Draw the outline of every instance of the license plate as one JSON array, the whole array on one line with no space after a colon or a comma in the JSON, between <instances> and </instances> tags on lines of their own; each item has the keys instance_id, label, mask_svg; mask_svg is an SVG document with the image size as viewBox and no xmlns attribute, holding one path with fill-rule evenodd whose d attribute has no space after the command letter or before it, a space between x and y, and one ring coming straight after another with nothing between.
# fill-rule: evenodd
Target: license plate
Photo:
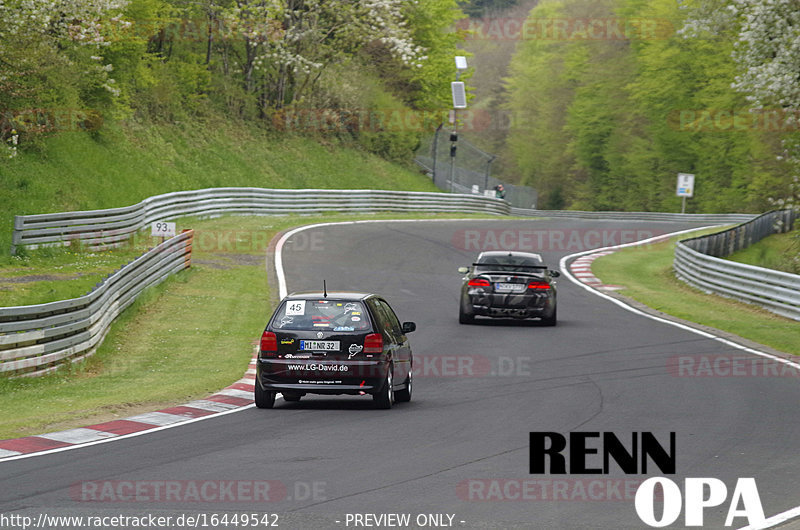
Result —
<instances>
[{"instance_id":1,"label":"license plate","mask_svg":"<svg viewBox=\"0 0 800 530\"><path fill-rule=\"evenodd\" d=\"M300 350L330 351L339 351L340 347L340 341L328 341L306 340L300 340Z\"/></svg>"},{"instance_id":2,"label":"license plate","mask_svg":"<svg viewBox=\"0 0 800 530\"><path fill-rule=\"evenodd\" d=\"M495 292L520 292L524 291L526 287L525 284L507 283L495 283Z\"/></svg>"}]
</instances>

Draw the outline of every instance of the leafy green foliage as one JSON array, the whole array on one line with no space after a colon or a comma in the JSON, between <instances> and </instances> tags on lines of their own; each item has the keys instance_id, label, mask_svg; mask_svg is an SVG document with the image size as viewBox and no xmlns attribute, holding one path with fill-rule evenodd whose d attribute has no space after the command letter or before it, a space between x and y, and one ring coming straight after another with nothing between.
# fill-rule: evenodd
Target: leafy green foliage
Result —
<instances>
[{"instance_id":1,"label":"leafy green foliage","mask_svg":"<svg viewBox=\"0 0 800 530\"><path fill-rule=\"evenodd\" d=\"M491 12L504 9L518 5L518 0L469 0L464 3L463 10L469 17L481 17Z\"/></svg>"},{"instance_id":2,"label":"leafy green foliage","mask_svg":"<svg viewBox=\"0 0 800 530\"><path fill-rule=\"evenodd\" d=\"M687 14L672 0L606 0L590 3L573 0L544 0L530 13L529 24L539 19L564 21L574 31L557 38L532 39L520 42L507 83L510 109L522 125L510 134L510 143L524 183L539 187L542 207L563 206L582 209L679 210L681 200L674 195L677 172L696 173L695 197L688 201L688 211L760 211L769 207L769 197L783 196L791 181L790 164L777 159L787 134L754 117L745 95L731 88L739 70L732 56L737 35L732 25L718 25L691 38L678 33ZM641 29L617 38L607 34L593 40L576 31L580 20L616 20L624 27L639 23Z\"/></svg>"},{"instance_id":3,"label":"leafy green foliage","mask_svg":"<svg viewBox=\"0 0 800 530\"><path fill-rule=\"evenodd\" d=\"M454 22L463 16L455 0L209 0L188 3L182 0L99 0L89 3L79 0L0 0L0 108L6 115L0 127L0 156L14 156L17 143L23 148L32 147L37 135L66 131L53 114L64 109L94 117L87 129L96 132L104 122L125 119L168 123L207 118L222 111L233 119L256 123L272 130L284 110L387 110L379 105L391 105L399 109L441 109L446 107L453 55L462 36L454 28ZM369 149L392 158L409 158L423 131L387 131L380 127L347 131ZM341 99L340 85L327 83L345 71L370 89ZM330 131L309 131L323 136Z\"/></svg>"}]
</instances>

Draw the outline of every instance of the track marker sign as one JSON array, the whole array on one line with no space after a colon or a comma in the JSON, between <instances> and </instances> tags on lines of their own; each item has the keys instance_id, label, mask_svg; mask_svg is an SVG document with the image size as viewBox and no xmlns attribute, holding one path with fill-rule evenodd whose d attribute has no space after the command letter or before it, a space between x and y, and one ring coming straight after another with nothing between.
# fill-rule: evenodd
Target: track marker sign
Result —
<instances>
[{"instance_id":1,"label":"track marker sign","mask_svg":"<svg viewBox=\"0 0 800 530\"><path fill-rule=\"evenodd\" d=\"M153 222L151 226L151 236L156 237L173 238L176 234L176 223L172 222Z\"/></svg>"},{"instance_id":2,"label":"track marker sign","mask_svg":"<svg viewBox=\"0 0 800 530\"><path fill-rule=\"evenodd\" d=\"M676 194L680 197L693 197L694 183L695 174L678 173L677 186Z\"/></svg>"},{"instance_id":3,"label":"track marker sign","mask_svg":"<svg viewBox=\"0 0 800 530\"><path fill-rule=\"evenodd\" d=\"M686 197L693 197L694 183L695 174L678 173L676 195L682 198L681 214L685 213L686 205Z\"/></svg>"}]
</instances>

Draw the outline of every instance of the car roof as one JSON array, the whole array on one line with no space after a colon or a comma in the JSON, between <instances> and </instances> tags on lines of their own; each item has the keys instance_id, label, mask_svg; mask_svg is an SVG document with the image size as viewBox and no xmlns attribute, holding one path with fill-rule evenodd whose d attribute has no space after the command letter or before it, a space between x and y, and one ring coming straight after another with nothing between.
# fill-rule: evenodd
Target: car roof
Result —
<instances>
[{"instance_id":1,"label":"car roof","mask_svg":"<svg viewBox=\"0 0 800 530\"><path fill-rule=\"evenodd\" d=\"M483 258L494 257L507 256L527 258L535 259L541 262L543 261L541 255L537 253L533 253L517 251L484 251L479 254L477 261L479 261Z\"/></svg>"},{"instance_id":2,"label":"car roof","mask_svg":"<svg viewBox=\"0 0 800 530\"><path fill-rule=\"evenodd\" d=\"M377 296L372 293L368 293L349 291L327 291L327 298L341 300L356 301L360 301L372 296ZM321 291L302 291L300 292L294 292L288 295L285 299L310 300L321 300L326 298L324 293Z\"/></svg>"}]
</instances>

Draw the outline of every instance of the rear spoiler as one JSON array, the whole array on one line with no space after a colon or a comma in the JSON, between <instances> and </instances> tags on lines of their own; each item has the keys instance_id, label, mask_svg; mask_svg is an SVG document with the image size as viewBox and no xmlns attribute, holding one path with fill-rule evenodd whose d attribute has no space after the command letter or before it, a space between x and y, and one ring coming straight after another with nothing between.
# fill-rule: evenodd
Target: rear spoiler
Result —
<instances>
[{"instance_id":1,"label":"rear spoiler","mask_svg":"<svg viewBox=\"0 0 800 530\"><path fill-rule=\"evenodd\" d=\"M504 267L527 268L532 269L547 270L549 267L542 265L526 265L504 264L495 264L477 263L473 263L472 266L480 266L484 267L489 266ZM503 272L508 272L507 270Z\"/></svg>"}]
</instances>

